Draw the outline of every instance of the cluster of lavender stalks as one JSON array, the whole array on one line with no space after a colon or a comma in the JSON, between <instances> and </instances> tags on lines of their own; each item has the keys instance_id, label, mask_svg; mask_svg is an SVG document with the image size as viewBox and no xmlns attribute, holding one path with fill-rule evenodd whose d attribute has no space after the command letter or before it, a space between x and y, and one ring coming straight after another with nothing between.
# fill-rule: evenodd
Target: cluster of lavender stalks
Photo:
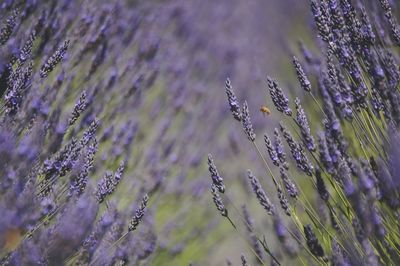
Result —
<instances>
[{"instance_id":1,"label":"cluster of lavender stalks","mask_svg":"<svg viewBox=\"0 0 400 266\"><path fill-rule=\"evenodd\" d=\"M394 9L394 1L311 0L311 8L319 39L320 55L314 55L301 44L302 59L293 57L293 66L304 93L294 99L289 99L275 79L268 77L266 87L277 111L272 111L273 116L282 113L283 119L273 131L273 137L265 132L263 149L258 143L246 100L241 106L236 97L230 79L226 80L226 91L231 112L244 129L244 134L251 143L265 168L265 172L256 174L247 169L248 181L259 203L270 217L275 235L262 233L257 227L246 206L240 211L229 196L228 189L210 154L207 160L212 181L211 188L214 202L221 215L227 218L238 234L246 239L252 256L256 264L287 265L292 262L298 265L400 265L400 177L398 172L400 164L400 135L398 129L400 125L400 70L399 66L400 28ZM250 265L244 253L241 258L242 265ZM276 192L267 194L266 190Z\"/></svg>"},{"instance_id":2,"label":"cluster of lavender stalks","mask_svg":"<svg viewBox=\"0 0 400 266\"><path fill-rule=\"evenodd\" d=\"M159 53L159 36L153 32L160 26L155 19L172 21L178 29L181 24L172 20L182 15L177 8L163 9L164 16L150 15L146 5L137 6L134 1L41 1L0 1L0 12L2 22L0 29L0 198L0 265L135 265L146 260L156 250L156 237L151 212L148 207L158 200L151 196L159 189L169 170L183 157L196 163L200 159L186 155L186 149L175 150L176 137L171 137L170 129L185 100L191 96L194 103L200 94L182 93L183 81L180 68L167 66L169 75L162 76L168 87L168 94L156 84L160 71L159 60L170 61L169 56L176 58L174 47L170 47L168 55ZM186 131L178 129L183 134L193 134L193 123L185 122ZM194 109L181 115L180 119L193 120ZM158 89L152 97L146 95ZM113 197L117 190L120 197Z\"/></svg>"}]
</instances>

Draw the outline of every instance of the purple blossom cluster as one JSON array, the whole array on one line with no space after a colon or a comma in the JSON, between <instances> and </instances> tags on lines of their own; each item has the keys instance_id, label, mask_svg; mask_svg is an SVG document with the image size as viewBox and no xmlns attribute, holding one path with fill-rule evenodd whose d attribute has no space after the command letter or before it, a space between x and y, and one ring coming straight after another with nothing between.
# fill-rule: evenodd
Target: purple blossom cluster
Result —
<instances>
[{"instance_id":1,"label":"purple blossom cluster","mask_svg":"<svg viewBox=\"0 0 400 266\"><path fill-rule=\"evenodd\" d=\"M209 264L223 243L240 249L243 240L248 248L227 259L227 264L258 265L400 265L400 237L399 232L400 182L397 171L399 163L400 86L399 49L400 40L399 5L396 1L326 0L310 0L310 7L318 49L313 49L309 40L299 42L299 49L292 48L292 76L298 78L297 90L285 90L291 79L256 77L254 61L248 71L240 56L262 51L257 42L262 40L262 24L272 19L265 15L262 7L271 7L261 1L208 1L157 1L67 1L6 0L0 3L0 160L0 265L186 265ZM246 84L247 91L242 91L238 77L248 75L265 83L262 91L268 99L261 108L266 111L258 118L253 103L266 98L251 99L253 84ZM226 21L239 16L237 28L255 37L254 42L229 42L237 37ZM250 10L267 18L249 27L241 16ZM229 130L229 136L224 138L229 111L241 130ZM244 164L232 158L251 155L251 170L237 172ZM227 76L224 90L212 90L217 79L219 87ZM220 219L227 220L234 231L228 233ZM218 104L225 91L229 103L225 106ZM250 152L241 145L240 133L247 141ZM240 177L241 187L233 184ZM275 1L286 6L289 1ZM205 165L211 175L206 178Z\"/></svg>"},{"instance_id":2,"label":"purple blossom cluster","mask_svg":"<svg viewBox=\"0 0 400 266\"><path fill-rule=\"evenodd\" d=\"M237 212L224 215L238 232L244 226L247 230L247 245L257 264L286 265L293 263L301 265L400 265L400 237L399 233L400 181L398 173L399 159L400 95L399 12L400 7L396 1L311 0L310 5L315 24L314 30L318 40L319 53L314 55L301 43L300 48L301 56L293 57L293 68L298 80L299 89L286 94L276 80L268 77L266 86L275 109L270 116L278 117L282 120L274 131L274 142L265 132L263 142L265 149L259 148L256 133L259 129L252 121L249 110L253 107L244 99L242 114L244 137L251 141L255 153L265 170L262 174L263 178L256 178L252 171L247 170L248 182L253 191L253 197L267 212L268 216L250 220L250 208L246 207L243 213ZM229 108L236 120L240 98L235 96L231 80L227 80L227 91ZM229 199L232 210L236 210L235 203L230 197L230 184L224 182L225 193L219 200ZM275 245L275 239L264 231L272 220L274 226L275 236L280 245ZM248 265L250 260L242 254L242 265ZM257 232L255 222L259 222L261 230ZM267 121L269 129L274 121ZM289 167L292 160L297 167ZM284 151L289 149L290 159ZM279 203L280 208L275 208L275 203ZM292 117L292 110L297 112Z\"/></svg>"},{"instance_id":3,"label":"purple blossom cluster","mask_svg":"<svg viewBox=\"0 0 400 266\"><path fill-rule=\"evenodd\" d=\"M191 24L186 23L191 11L183 5L171 3L161 6L157 3L137 3L133 1L3 1L0 6L0 161L2 166L0 170L0 265L136 265L150 263L159 249L161 254L170 253L171 258L178 257L188 242L199 236L199 228L191 228L189 237L181 243L163 245L170 237L169 223L178 224L174 228L181 228L182 214L167 211L170 215L154 222L154 218L172 206L156 207L180 198L182 191L196 198L200 198L208 186L205 182L188 179L192 169L200 166L204 150L197 148L205 142L204 136L196 135L196 124L200 119L199 106L203 106L205 88L195 82L194 91L185 90L192 81L187 75L186 69L201 70L202 66L197 54L180 58L181 48L193 51L199 48L200 39L192 33ZM222 179L216 171L215 184L222 184ZM182 207L183 215L192 213ZM223 185L216 192L223 191Z\"/></svg>"}]
</instances>

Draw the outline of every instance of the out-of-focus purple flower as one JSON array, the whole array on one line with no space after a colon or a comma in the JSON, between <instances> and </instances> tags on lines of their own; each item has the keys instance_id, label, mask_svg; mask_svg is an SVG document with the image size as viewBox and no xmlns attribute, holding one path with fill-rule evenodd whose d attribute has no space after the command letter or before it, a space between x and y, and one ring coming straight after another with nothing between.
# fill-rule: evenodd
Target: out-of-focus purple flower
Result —
<instances>
[{"instance_id":1,"label":"out-of-focus purple flower","mask_svg":"<svg viewBox=\"0 0 400 266\"><path fill-rule=\"evenodd\" d=\"M90 193L86 193L75 202L71 202L65 211L68 215L60 215L53 229L50 233L49 242L48 259L50 264L60 264L79 247L90 230L97 215L98 205Z\"/></svg>"}]
</instances>

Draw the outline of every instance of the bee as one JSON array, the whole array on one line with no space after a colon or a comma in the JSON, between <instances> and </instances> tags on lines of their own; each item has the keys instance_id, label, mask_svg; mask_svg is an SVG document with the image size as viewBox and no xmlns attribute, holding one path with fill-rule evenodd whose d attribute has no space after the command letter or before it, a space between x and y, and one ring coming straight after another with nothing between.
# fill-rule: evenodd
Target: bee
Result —
<instances>
[{"instance_id":1,"label":"bee","mask_svg":"<svg viewBox=\"0 0 400 266\"><path fill-rule=\"evenodd\" d=\"M261 112L262 112L264 116L266 115L270 115L271 113L270 109L266 106L261 106L260 111Z\"/></svg>"}]
</instances>

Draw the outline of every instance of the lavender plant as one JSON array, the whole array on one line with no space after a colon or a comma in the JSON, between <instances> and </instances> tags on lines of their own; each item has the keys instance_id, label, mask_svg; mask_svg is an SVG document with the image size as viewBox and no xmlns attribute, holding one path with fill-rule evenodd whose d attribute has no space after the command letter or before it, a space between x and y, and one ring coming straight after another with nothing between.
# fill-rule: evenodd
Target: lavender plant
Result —
<instances>
[{"instance_id":1,"label":"lavender plant","mask_svg":"<svg viewBox=\"0 0 400 266\"><path fill-rule=\"evenodd\" d=\"M311 1L311 9L317 25L320 53L301 44L299 55L293 57L293 70L305 95L284 89L291 80L268 79L260 99L245 99L236 76L249 74L238 59L242 52L255 49L238 42L233 45L220 45L236 39L226 21L235 15L242 26L244 12L261 10L271 3L241 1L215 2L205 8L202 1L80 1L6 1L0 3L0 203L0 265L183 265L210 264L217 249L229 245L242 249L232 238L238 236L250 248L227 258L235 265L270 264L399 265L399 238L398 231L399 183L397 179L399 104L398 85L400 78L398 63L398 6L395 1L358 2L346 0ZM256 150L265 172L251 164L252 172L236 171L244 165L235 162L221 145L228 143L236 155L247 155L239 136L243 131L247 144ZM230 75L225 84L229 107L216 109L218 92L211 90L215 80ZM257 119L253 104L265 96L272 99L277 111L271 105L272 115ZM228 138L220 139L228 108L243 129L230 130ZM203 157L212 150L213 157L207 158L211 178L200 177ZM232 183L239 177L247 194L242 195ZM221 219L228 220L234 234L218 226ZM260 23L246 31L261 38ZM247 207L241 211L236 204L243 197ZM269 124L267 130L259 130L263 123ZM282 124L272 125L278 116ZM278 1L283 6L290 2Z\"/></svg>"},{"instance_id":2,"label":"lavender plant","mask_svg":"<svg viewBox=\"0 0 400 266\"><path fill-rule=\"evenodd\" d=\"M275 79L267 77L265 85L277 112L272 112L273 116L280 117L279 129L274 130L275 142L271 140L267 132L264 136L265 151L258 147L256 133L259 129L252 124L250 113L252 106L245 100L242 112L242 126L245 133L243 137L249 139L266 172L258 174L263 178L257 179L251 171L247 173L255 197L269 215L249 224L250 208L246 208L244 213L231 211L230 221L238 234L243 220L250 239L257 238L265 253L256 257L255 263L264 265L270 261L271 265L286 265L290 263L320 265L400 265L399 183L397 171L399 127L400 66L399 42L398 5L393 1L380 1L373 2L342 0L313 0L310 4L320 48L319 56L311 55L302 43L300 49L304 58L293 56L294 69L300 90L284 92ZM298 251L276 257L270 248L275 239L264 237L266 228L258 232L254 228L255 222L261 223L265 219L274 223L282 250L287 250L287 241L292 241ZM231 83L228 78L227 87L230 110L237 121L239 99L234 96ZM230 200L232 210L237 210L236 203L229 197L230 185L225 181L225 194L220 198ZM255 254L259 254L258 247L249 241L248 248ZM287 158L285 150L289 150L292 158ZM275 208L274 202L279 202L281 209ZM296 115L292 118L292 107L296 110ZM268 196L263 187L269 187ZM281 134L287 145L282 144ZM313 134L318 131L316 141Z\"/></svg>"},{"instance_id":3,"label":"lavender plant","mask_svg":"<svg viewBox=\"0 0 400 266\"><path fill-rule=\"evenodd\" d=\"M181 217L191 217L192 212L179 203L180 213L176 211L175 201L183 189L188 195L202 195L207 184L191 180L192 169L201 167L200 162L205 150L197 148L206 142L202 137L194 135L196 124L200 118L198 108L205 105L204 97L205 89L197 85L196 91L181 90L191 82L200 83L186 77L182 69L200 70L197 41L190 30L189 36L181 37L182 27L194 27L184 21L190 9L171 3L161 6L157 3L137 3L133 1L72 1L3 1L0 5L0 142L0 207L2 214L0 221L0 265L134 265L153 263L166 254L172 254L165 261L179 260L185 243L191 243L209 223L203 221L190 228L191 222ZM182 243L163 246L164 241L171 239L169 223L180 229L184 223L191 235L179 239ZM192 55L178 63L171 63L183 49L190 50ZM192 140L191 144L180 144L181 140ZM188 109L185 102L192 103Z\"/></svg>"}]
</instances>

